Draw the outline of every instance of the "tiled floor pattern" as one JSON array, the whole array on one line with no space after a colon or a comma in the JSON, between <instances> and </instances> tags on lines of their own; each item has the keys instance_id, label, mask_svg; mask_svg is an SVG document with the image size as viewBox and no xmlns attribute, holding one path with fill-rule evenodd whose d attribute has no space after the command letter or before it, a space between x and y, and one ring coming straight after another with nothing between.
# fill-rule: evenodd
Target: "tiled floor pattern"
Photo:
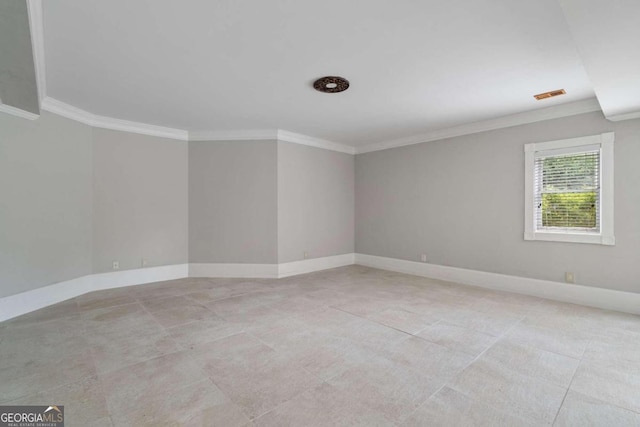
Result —
<instances>
[{"instance_id":1,"label":"tiled floor pattern","mask_svg":"<svg viewBox=\"0 0 640 427\"><path fill-rule=\"evenodd\" d=\"M204 425L209 426L320 426L324 425L405 426L640 426L640 317L631 315L481 289L357 266L353 266L279 280L187 279L92 293L0 324L0 404L64 404L68 426Z\"/></svg>"}]
</instances>

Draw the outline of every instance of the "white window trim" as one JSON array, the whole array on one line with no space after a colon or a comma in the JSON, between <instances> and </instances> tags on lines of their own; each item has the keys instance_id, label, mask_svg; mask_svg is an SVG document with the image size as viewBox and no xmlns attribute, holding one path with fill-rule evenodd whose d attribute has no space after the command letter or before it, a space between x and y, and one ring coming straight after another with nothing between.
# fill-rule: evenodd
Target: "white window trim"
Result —
<instances>
[{"instance_id":1,"label":"white window trim","mask_svg":"<svg viewBox=\"0 0 640 427\"><path fill-rule=\"evenodd\" d=\"M525 157L525 225L524 240L530 240L615 245L614 228L614 132L609 132L598 135L539 143L530 143L524 145ZM536 231L534 213L534 199L535 195L534 182L534 174L535 152L583 147L596 144L600 146L601 153L600 212L600 232L596 233L584 232L562 232Z\"/></svg>"}]
</instances>

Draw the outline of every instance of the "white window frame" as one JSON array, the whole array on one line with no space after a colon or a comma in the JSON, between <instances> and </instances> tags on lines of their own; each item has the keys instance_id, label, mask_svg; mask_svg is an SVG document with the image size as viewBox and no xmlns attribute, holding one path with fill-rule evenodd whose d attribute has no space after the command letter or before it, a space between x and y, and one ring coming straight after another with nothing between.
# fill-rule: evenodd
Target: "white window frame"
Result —
<instances>
[{"instance_id":1,"label":"white window frame","mask_svg":"<svg viewBox=\"0 0 640 427\"><path fill-rule=\"evenodd\" d=\"M530 143L524 145L525 157L525 223L524 240L530 240L564 242L610 245L615 245L614 228L614 133L610 132L597 135L561 140L538 143ZM537 152L552 150L578 150L582 147L596 145L600 147L600 232L560 231L537 230L535 220L535 158Z\"/></svg>"}]
</instances>

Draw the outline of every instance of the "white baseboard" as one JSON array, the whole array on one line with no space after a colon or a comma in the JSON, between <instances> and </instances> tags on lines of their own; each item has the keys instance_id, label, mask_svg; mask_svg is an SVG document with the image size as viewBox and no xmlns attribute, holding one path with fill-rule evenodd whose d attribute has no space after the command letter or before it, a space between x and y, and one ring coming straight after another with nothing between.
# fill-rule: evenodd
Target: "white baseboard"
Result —
<instances>
[{"instance_id":1,"label":"white baseboard","mask_svg":"<svg viewBox=\"0 0 640 427\"><path fill-rule=\"evenodd\" d=\"M280 278L307 273L354 264L355 254L352 253L339 255L317 258L285 263L275 264L239 264L217 263L193 263L189 264L189 277L232 278Z\"/></svg>"},{"instance_id":2,"label":"white baseboard","mask_svg":"<svg viewBox=\"0 0 640 427\"><path fill-rule=\"evenodd\" d=\"M0 322L94 291L190 277L280 278L354 264L486 288L535 296L560 301L631 313L640 314L640 294L579 285L570 285L562 283L424 263L362 254L346 254L280 264L182 264L121 271L90 275L54 284L0 299Z\"/></svg>"},{"instance_id":3,"label":"white baseboard","mask_svg":"<svg viewBox=\"0 0 640 427\"><path fill-rule=\"evenodd\" d=\"M0 299L0 322L94 291L142 284L188 277L188 264L181 264L120 271L83 276L79 278L57 283Z\"/></svg>"},{"instance_id":4,"label":"white baseboard","mask_svg":"<svg viewBox=\"0 0 640 427\"><path fill-rule=\"evenodd\" d=\"M355 254L353 253L318 258L278 264L278 277L282 278L302 274L350 265L355 264Z\"/></svg>"},{"instance_id":5,"label":"white baseboard","mask_svg":"<svg viewBox=\"0 0 640 427\"><path fill-rule=\"evenodd\" d=\"M170 265L136 269L96 274L92 275L93 290L102 290L150 283L162 281L179 279L188 277L189 268L189 264L177 264L175 265Z\"/></svg>"},{"instance_id":6,"label":"white baseboard","mask_svg":"<svg viewBox=\"0 0 640 427\"><path fill-rule=\"evenodd\" d=\"M91 291L92 285L91 275L57 283L6 297L0 298L0 321L3 321L67 300Z\"/></svg>"},{"instance_id":7,"label":"white baseboard","mask_svg":"<svg viewBox=\"0 0 640 427\"><path fill-rule=\"evenodd\" d=\"M278 264L253 264L231 263L191 263L189 266L189 277L229 278L278 278Z\"/></svg>"},{"instance_id":8,"label":"white baseboard","mask_svg":"<svg viewBox=\"0 0 640 427\"><path fill-rule=\"evenodd\" d=\"M571 284L493 273L465 269L370 255L356 254L355 259L356 264L366 266L458 283L497 290L506 291L566 302L636 314L640 314L640 294L595 287Z\"/></svg>"}]
</instances>

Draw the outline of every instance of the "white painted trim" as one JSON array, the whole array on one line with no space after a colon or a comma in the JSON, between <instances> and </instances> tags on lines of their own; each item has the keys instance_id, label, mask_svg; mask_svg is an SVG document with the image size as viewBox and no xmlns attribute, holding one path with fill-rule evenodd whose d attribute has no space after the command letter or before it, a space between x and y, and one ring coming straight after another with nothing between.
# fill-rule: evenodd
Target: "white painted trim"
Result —
<instances>
[{"instance_id":1,"label":"white painted trim","mask_svg":"<svg viewBox=\"0 0 640 427\"><path fill-rule=\"evenodd\" d=\"M93 114L47 96L42 100L41 109L90 126L93 126L95 116Z\"/></svg>"},{"instance_id":2,"label":"white painted trim","mask_svg":"<svg viewBox=\"0 0 640 427\"><path fill-rule=\"evenodd\" d=\"M294 143L334 151L350 154L352 155L356 153L356 148L348 145L341 144L326 140L283 130L278 130L277 133L279 141Z\"/></svg>"},{"instance_id":3,"label":"white painted trim","mask_svg":"<svg viewBox=\"0 0 640 427\"><path fill-rule=\"evenodd\" d=\"M182 130L129 121L97 115L91 113L47 96L42 100L41 109L85 124L93 127L121 131L153 136L185 141L188 141L188 131Z\"/></svg>"},{"instance_id":4,"label":"white painted trim","mask_svg":"<svg viewBox=\"0 0 640 427\"><path fill-rule=\"evenodd\" d=\"M265 129L261 130L250 130L228 131L189 131L189 141L249 141L272 140L278 140L278 130L274 129Z\"/></svg>"},{"instance_id":5,"label":"white painted trim","mask_svg":"<svg viewBox=\"0 0 640 427\"><path fill-rule=\"evenodd\" d=\"M231 278L278 278L278 264L254 264L232 263L189 263L189 277Z\"/></svg>"},{"instance_id":6,"label":"white painted trim","mask_svg":"<svg viewBox=\"0 0 640 427\"><path fill-rule=\"evenodd\" d=\"M188 131L163 127L96 115L63 102L51 97L45 97L42 102L41 108L52 113L95 127L155 136L187 141L254 141L275 140L289 142L323 149L355 155L355 148L353 147L313 137L278 129L230 131Z\"/></svg>"},{"instance_id":7,"label":"white painted trim","mask_svg":"<svg viewBox=\"0 0 640 427\"><path fill-rule=\"evenodd\" d=\"M336 256L279 264L183 264L122 271L90 275L58 283L0 299L0 322L94 291L130 286L189 277L222 277L269 278L284 277L348 265L355 264L469 285L541 297L549 299L626 312L640 314L640 294L579 285L571 285L555 282L465 269L362 254L345 254Z\"/></svg>"},{"instance_id":8,"label":"white painted trim","mask_svg":"<svg viewBox=\"0 0 640 427\"><path fill-rule=\"evenodd\" d=\"M91 275L57 283L25 292L1 298L0 301L0 322L67 300L87 293L93 290Z\"/></svg>"},{"instance_id":9,"label":"white painted trim","mask_svg":"<svg viewBox=\"0 0 640 427\"><path fill-rule=\"evenodd\" d=\"M275 140L299 144L327 150L341 152L349 154L355 154L355 148L350 146L322 139L296 133L280 129L265 129L261 130L220 131L193 131L189 132L189 141L246 141L269 140Z\"/></svg>"},{"instance_id":10,"label":"white painted trim","mask_svg":"<svg viewBox=\"0 0 640 427\"><path fill-rule=\"evenodd\" d=\"M94 290L100 290L130 286L184 278L188 278L188 264L177 264L162 266L134 269L95 274L91 276L93 284Z\"/></svg>"},{"instance_id":11,"label":"white painted trim","mask_svg":"<svg viewBox=\"0 0 640 427\"><path fill-rule=\"evenodd\" d=\"M42 0L27 0L27 4L31 39L38 94L39 103L43 100L46 95L46 71L45 56L44 41L43 18Z\"/></svg>"},{"instance_id":12,"label":"white painted trim","mask_svg":"<svg viewBox=\"0 0 640 427\"><path fill-rule=\"evenodd\" d=\"M234 131L187 131L96 115L45 95L41 105L42 109L85 124L95 127L188 141L234 141L277 140L345 153L353 155L433 141L519 125L592 112L601 110L596 99L591 99L507 116L481 122L472 123L396 140L357 147L279 129L244 130Z\"/></svg>"},{"instance_id":13,"label":"white painted trim","mask_svg":"<svg viewBox=\"0 0 640 427\"><path fill-rule=\"evenodd\" d=\"M480 287L528 295L565 302L631 313L640 315L640 294L595 287L571 284L493 273L458 268L363 254L355 254L355 264L376 268Z\"/></svg>"},{"instance_id":14,"label":"white painted trim","mask_svg":"<svg viewBox=\"0 0 640 427\"><path fill-rule=\"evenodd\" d=\"M461 125L449 128L431 131L427 133L379 143L356 147L356 153L359 154L428 142L504 128L582 114L602 110L596 98L579 101L515 114L494 119Z\"/></svg>"},{"instance_id":15,"label":"white painted trim","mask_svg":"<svg viewBox=\"0 0 640 427\"><path fill-rule=\"evenodd\" d=\"M622 114L606 116L607 119L611 121L622 121L636 119L640 118L640 111L636 112Z\"/></svg>"},{"instance_id":16,"label":"white painted trim","mask_svg":"<svg viewBox=\"0 0 640 427\"><path fill-rule=\"evenodd\" d=\"M193 263L189 264L189 277L230 278L281 278L350 265L354 264L355 256L353 253L345 254L277 264L256 264L234 263Z\"/></svg>"},{"instance_id":17,"label":"white painted trim","mask_svg":"<svg viewBox=\"0 0 640 427\"><path fill-rule=\"evenodd\" d=\"M535 173L535 151L532 150L532 144L525 144L524 148L525 154L525 170L524 213L524 240L535 240L535 235L534 231L536 226L535 221L534 209L533 209L535 201L535 181L534 177Z\"/></svg>"},{"instance_id":18,"label":"white painted trim","mask_svg":"<svg viewBox=\"0 0 640 427\"><path fill-rule=\"evenodd\" d=\"M603 233L580 233L558 232L552 232L538 231L533 233L525 232L524 240L529 240L553 242L576 243L611 245L615 245L615 237L602 234Z\"/></svg>"},{"instance_id":19,"label":"white painted trim","mask_svg":"<svg viewBox=\"0 0 640 427\"><path fill-rule=\"evenodd\" d=\"M11 296L0 298L0 322L79 296L94 291L109 289L188 277L188 264L181 264L120 271L99 274L89 275L39 288Z\"/></svg>"},{"instance_id":20,"label":"white painted trim","mask_svg":"<svg viewBox=\"0 0 640 427\"><path fill-rule=\"evenodd\" d=\"M40 117L39 115L5 104L3 104L0 98L0 112L12 115L18 117L30 120L34 120Z\"/></svg>"},{"instance_id":21,"label":"white painted trim","mask_svg":"<svg viewBox=\"0 0 640 427\"><path fill-rule=\"evenodd\" d=\"M287 277L340 267L355 264L355 254L353 253L310 259L278 264L278 277L281 278Z\"/></svg>"},{"instance_id":22,"label":"white painted trim","mask_svg":"<svg viewBox=\"0 0 640 427\"><path fill-rule=\"evenodd\" d=\"M615 231L614 227L615 209L615 179L614 170L614 141L615 137L614 132L610 132L601 134L602 139L601 148L601 166L600 170L601 176L601 230L602 240L601 244L606 245L615 245Z\"/></svg>"},{"instance_id":23,"label":"white painted trim","mask_svg":"<svg viewBox=\"0 0 640 427\"><path fill-rule=\"evenodd\" d=\"M542 142L538 143L529 143L524 145L525 152L542 152L557 150L561 150L567 148L573 148L587 146L594 148L602 143L605 139L605 135L613 134L613 132L567 139ZM608 136L606 138L610 139Z\"/></svg>"},{"instance_id":24,"label":"white painted trim","mask_svg":"<svg viewBox=\"0 0 640 427\"><path fill-rule=\"evenodd\" d=\"M525 158L525 198L524 203L525 209L524 240L611 245L615 245L614 222L614 142L615 136L614 131L597 135L538 143L524 144ZM534 165L535 159L538 154L562 154L582 148L591 150L599 148L601 153L600 182L601 189L600 200L600 233L563 232L537 231L535 222L534 211L535 188Z\"/></svg>"}]
</instances>

